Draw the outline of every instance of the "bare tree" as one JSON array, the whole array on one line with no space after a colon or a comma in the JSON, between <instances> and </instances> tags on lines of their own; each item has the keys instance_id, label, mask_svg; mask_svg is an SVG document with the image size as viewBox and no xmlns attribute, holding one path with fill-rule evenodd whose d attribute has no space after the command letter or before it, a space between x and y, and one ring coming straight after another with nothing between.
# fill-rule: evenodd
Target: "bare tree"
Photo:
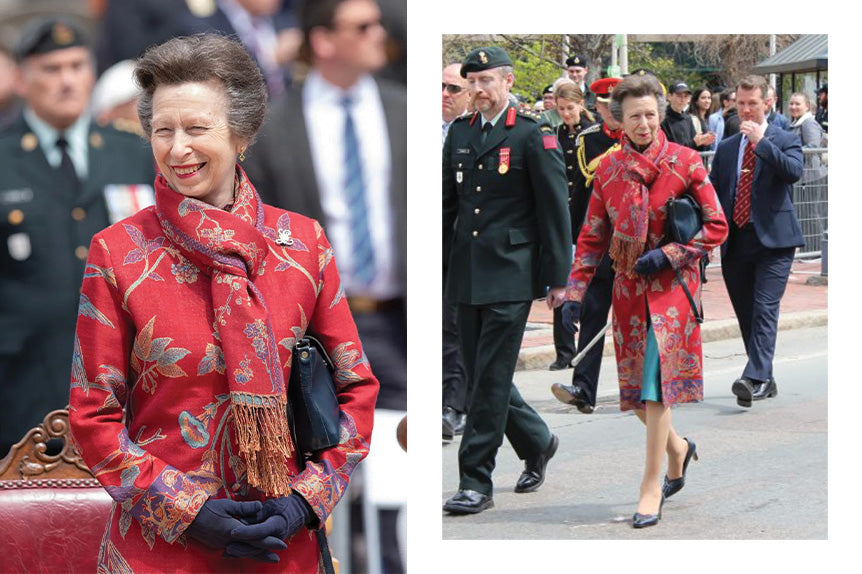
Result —
<instances>
[{"instance_id":1,"label":"bare tree","mask_svg":"<svg viewBox=\"0 0 862 574\"><path fill-rule=\"evenodd\" d=\"M745 34L741 35L704 35L699 37L697 41L693 43L693 53L699 64L706 65L715 65L721 68L719 74L724 81L725 85L733 85L742 77L748 74L754 66L769 57L769 35L760 35ZM800 35L784 34L776 35L776 50L780 51L797 39Z\"/></svg>"}]
</instances>

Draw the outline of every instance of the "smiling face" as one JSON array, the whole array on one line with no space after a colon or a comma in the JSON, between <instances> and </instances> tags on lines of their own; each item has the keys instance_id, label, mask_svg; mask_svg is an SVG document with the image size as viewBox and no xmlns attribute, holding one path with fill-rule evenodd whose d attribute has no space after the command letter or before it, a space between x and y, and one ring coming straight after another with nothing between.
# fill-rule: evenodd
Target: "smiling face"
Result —
<instances>
[{"instance_id":1,"label":"smiling face","mask_svg":"<svg viewBox=\"0 0 862 574\"><path fill-rule=\"evenodd\" d=\"M233 200L235 166L238 152L246 147L247 142L233 135L228 127L227 108L227 98L224 87L214 80L206 82L195 82L162 86L156 89L153 95L153 114L151 144L158 167L173 189L185 196L195 198L218 207L223 207Z\"/></svg>"},{"instance_id":2,"label":"smiling face","mask_svg":"<svg viewBox=\"0 0 862 574\"><path fill-rule=\"evenodd\" d=\"M627 97L621 102L623 118L622 123L623 129L630 140L638 146L647 146L654 140L660 125L660 118L657 101L654 96L649 95L640 97Z\"/></svg>"},{"instance_id":3,"label":"smiling face","mask_svg":"<svg viewBox=\"0 0 862 574\"><path fill-rule=\"evenodd\" d=\"M705 113L708 111L712 101L712 97L709 91L703 90L698 97L697 103L698 109Z\"/></svg>"},{"instance_id":4,"label":"smiling face","mask_svg":"<svg viewBox=\"0 0 862 574\"><path fill-rule=\"evenodd\" d=\"M567 69L567 74L569 78L579 86L583 83L586 76L588 72L588 68L581 66L569 66Z\"/></svg>"},{"instance_id":5,"label":"smiling face","mask_svg":"<svg viewBox=\"0 0 862 574\"><path fill-rule=\"evenodd\" d=\"M810 111L810 106L804 97L798 94L791 95L789 102L789 110L791 118L796 119Z\"/></svg>"},{"instance_id":6,"label":"smiling face","mask_svg":"<svg viewBox=\"0 0 862 574\"><path fill-rule=\"evenodd\" d=\"M571 127L580 122L580 115L583 108L578 102L562 98L557 99L557 110L561 118L566 125Z\"/></svg>"}]
</instances>

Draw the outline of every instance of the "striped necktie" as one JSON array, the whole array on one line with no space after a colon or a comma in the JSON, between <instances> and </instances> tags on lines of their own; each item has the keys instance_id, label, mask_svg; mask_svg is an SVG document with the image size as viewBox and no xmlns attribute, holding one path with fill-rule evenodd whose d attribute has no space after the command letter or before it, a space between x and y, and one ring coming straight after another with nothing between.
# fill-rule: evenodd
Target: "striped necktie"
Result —
<instances>
[{"instance_id":1,"label":"striped necktie","mask_svg":"<svg viewBox=\"0 0 862 574\"><path fill-rule=\"evenodd\" d=\"M368 209L363 169L359 153L359 145L351 110L352 102L348 96L341 101L345 112L344 135L343 139L345 148L345 180L344 184L345 196L350 215L351 229L351 266L353 270L353 276L358 283L366 287L372 282L374 275L374 256L368 218Z\"/></svg>"},{"instance_id":2,"label":"striped necktie","mask_svg":"<svg viewBox=\"0 0 862 574\"><path fill-rule=\"evenodd\" d=\"M735 224L741 228L749 222L751 210L751 189L755 164L754 145L749 141L745 148L743 156L742 166L740 174L732 217Z\"/></svg>"}]
</instances>

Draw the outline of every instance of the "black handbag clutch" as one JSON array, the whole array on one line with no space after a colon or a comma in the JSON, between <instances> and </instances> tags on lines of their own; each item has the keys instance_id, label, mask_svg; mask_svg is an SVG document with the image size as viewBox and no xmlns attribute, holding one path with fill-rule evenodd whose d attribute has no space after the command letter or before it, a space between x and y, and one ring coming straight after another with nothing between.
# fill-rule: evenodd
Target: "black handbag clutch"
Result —
<instances>
[{"instance_id":1,"label":"black handbag clutch","mask_svg":"<svg viewBox=\"0 0 862 574\"><path fill-rule=\"evenodd\" d=\"M666 236L669 241L684 244L688 244L702 227L701 208L691 195L686 194L678 197L672 197L667 200Z\"/></svg>"},{"instance_id":2,"label":"black handbag clutch","mask_svg":"<svg viewBox=\"0 0 862 574\"><path fill-rule=\"evenodd\" d=\"M298 341L293 351L292 366L288 388L288 409L293 413L288 412L288 419L292 422L295 444L301 453L311 453L335 446L339 443L340 433L340 407L336 396L332 375L335 367L320 342L312 336L305 336Z\"/></svg>"},{"instance_id":3,"label":"black handbag clutch","mask_svg":"<svg viewBox=\"0 0 862 574\"><path fill-rule=\"evenodd\" d=\"M679 243L684 245L690 242L702 227L701 207L691 195L685 194L678 197L670 197L666 203L666 222L665 237L666 241ZM686 284L680 275L679 270L675 270L677 278L685 293L690 304L697 323L704 323L703 309L697 306ZM705 271L705 258L701 258L699 264L702 282L706 282Z\"/></svg>"}]
</instances>

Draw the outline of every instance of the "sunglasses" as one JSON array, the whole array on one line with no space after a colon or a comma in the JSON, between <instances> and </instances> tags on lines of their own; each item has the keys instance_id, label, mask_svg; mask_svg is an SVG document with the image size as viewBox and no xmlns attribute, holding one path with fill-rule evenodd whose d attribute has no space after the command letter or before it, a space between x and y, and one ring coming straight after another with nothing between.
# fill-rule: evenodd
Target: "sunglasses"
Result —
<instances>
[{"instance_id":1,"label":"sunglasses","mask_svg":"<svg viewBox=\"0 0 862 574\"><path fill-rule=\"evenodd\" d=\"M453 95L460 93L464 89L461 85L442 83L442 89Z\"/></svg>"}]
</instances>

